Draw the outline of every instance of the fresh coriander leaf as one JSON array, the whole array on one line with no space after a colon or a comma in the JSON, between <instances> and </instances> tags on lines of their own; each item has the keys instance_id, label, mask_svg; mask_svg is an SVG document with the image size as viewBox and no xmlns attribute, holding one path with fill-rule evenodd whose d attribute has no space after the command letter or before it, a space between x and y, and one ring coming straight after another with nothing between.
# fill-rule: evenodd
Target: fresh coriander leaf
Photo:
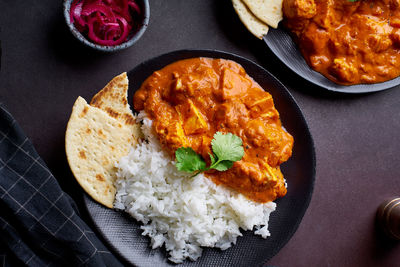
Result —
<instances>
[{"instance_id":1,"label":"fresh coriander leaf","mask_svg":"<svg viewBox=\"0 0 400 267\"><path fill-rule=\"evenodd\" d=\"M220 171L225 171L231 168L232 167L234 162L233 161L225 160L226 161L222 161L217 164L212 168L217 170Z\"/></svg>"},{"instance_id":2,"label":"fresh coriander leaf","mask_svg":"<svg viewBox=\"0 0 400 267\"><path fill-rule=\"evenodd\" d=\"M211 165L210 166L214 164L215 164L216 160L215 156L213 155L215 154L209 153L208 153L210 157L211 163Z\"/></svg>"},{"instance_id":3,"label":"fresh coriander leaf","mask_svg":"<svg viewBox=\"0 0 400 267\"><path fill-rule=\"evenodd\" d=\"M211 163L209 167L206 167L206 164L203 158L198 154L190 147L186 148L182 147L176 150L175 154L176 158L176 166L178 170L182 171L191 172L195 172L193 177L202 172L207 170L214 169L220 171L225 171L231 168L234 162L240 160L244 156L244 151L241 138L237 136L230 133L226 134L220 133L222 132L217 132L214 137L211 143L213 152L209 154Z\"/></svg>"},{"instance_id":4,"label":"fresh coriander leaf","mask_svg":"<svg viewBox=\"0 0 400 267\"><path fill-rule=\"evenodd\" d=\"M240 161L244 154L244 151L241 138L231 133L224 134L218 131L214 136L214 137L211 143L213 151L219 161L229 160L230 161Z\"/></svg>"},{"instance_id":5,"label":"fresh coriander leaf","mask_svg":"<svg viewBox=\"0 0 400 267\"><path fill-rule=\"evenodd\" d=\"M192 148L186 148L182 147L177 149L175 153L176 159L176 166L178 170L187 172L204 171L206 168L206 163L200 155L195 152Z\"/></svg>"}]
</instances>

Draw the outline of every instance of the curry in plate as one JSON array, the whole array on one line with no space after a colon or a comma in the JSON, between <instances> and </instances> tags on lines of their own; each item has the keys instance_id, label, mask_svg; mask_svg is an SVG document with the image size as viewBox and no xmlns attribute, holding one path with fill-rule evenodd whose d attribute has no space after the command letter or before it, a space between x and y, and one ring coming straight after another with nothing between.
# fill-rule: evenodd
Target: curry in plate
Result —
<instances>
[{"instance_id":1,"label":"curry in plate","mask_svg":"<svg viewBox=\"0 0 400 267\"><path fill-rule=\"evenodd\" d=\"M222 184L241 193L250 199L259 202L266 202L271 201L286 194L285 182L279 165L288 160L292 153L293 137L282 127L278 111L274 107L272 96L261 88L253 79L249 77L240 65L230 60L203 58L194 58L175 62L152 74L134 95L134 108L138 111L144 110L153 122L153 127L162 146L172 155L179 147L190 147L210 163L211 141L215 132L232 133L240 137L243 141L244 153L242 160L235 162L232 168L224 172L208 171L205 175L217 184Z\"/></svg>"},{"instance_id":2,"label":"curry in plate","mask_svg":"<svg viewBox=\"0 0 400 267\"><path fill-rule=\"evenodd\" d=\"M283 0L284 24L292 33L307 63L314 69L338 84L349 85L364 83L375 83L387 81L400 75L400 0L361 0L357 1L341 0Z\"/></svg>"},{"instance_id":3,"label":"curry in plate","mask_svg":"<svg viewBox=\"0 0 400 267\"><path fill-rule=\"evenodd\" d=\"M149 237L152 250L164 246L170 261L180 263L187 259L196 260L201 256L203 247L218 248L225 250L234 245L242 230L249 230L263 238L269 237L268 222L277 205L272 201L286 194L286 184L279 166L292 155L293 137L282 127L279 114L275 108L272 96L253 80L238 63L226 59L193 58L175 62L155 72L146 79L134 96L134 105L137 115L132 114L127 101L128 80L126 73L117 76L93 98L89 106L83 98L77 97L66 132L66 153L73 174L82 187L97 201L107 207L125 211L141 223L142 234ZM186 167L196 159L202 160L201 173ZM196 156L184 159L187 151L193 152Z\"/></svg>"}]
</instances>

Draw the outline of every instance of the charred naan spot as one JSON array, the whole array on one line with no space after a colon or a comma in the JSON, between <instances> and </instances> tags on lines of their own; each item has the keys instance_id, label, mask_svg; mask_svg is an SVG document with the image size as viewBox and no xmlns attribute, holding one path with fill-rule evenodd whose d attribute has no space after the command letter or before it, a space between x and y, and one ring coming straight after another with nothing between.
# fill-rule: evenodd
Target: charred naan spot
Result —
<instances>
[{"instance_id":1,"label":"charred naan spot","mask_svg":"<svg viewBox=\"0 0 400 267\"><path fill-rule=\"evenodd\" d=\"M123 77L121 77L125 75L121 75L116 77L112 80L114 81L116 81L114 82L118 84L123 82L124 78Z\"/></svg>"},{"instance_id":2,"label":"charred naan spot","mask_svg":"<svg viewBox=\"0 0 400 267\"><path fill-rule=\"evenodd\" d=\"M91 133L91 129L90 128L86 128L85 132L88 134L90 134Z\"/></svg>"},{"instance_id":3,"label":"charred naan spot","mask_svg":"<svg viewBox=\"0 0 400 267\"><path fill-rule=\"evenodd\" d=\"M119 126L117 127L122 128L122 125L120 124L117 125Z\"/></svg>"},{"instance_id":4,"label":"charred naan spot","mask_svg":"<svg viewBox=\"0 0 400 267\"><path fill-rule=\"evenodd\" d=\"M102 96L104 93L103 88L103 90L97 93L92 99L90 105L97 107L100 107L103 102L101 101L102 97Z\"/></svg>"},{"instance_id":5,"label":"charred naan spot","mask_svg":"<svg viewBox=\"0 0 400 267\"><path fill-rule=\"evenodd\" d=\"M108 84L92 98L90 105L94 106L99 108L103 103L104 102L100 99L103 99L103 94L104 96L107 92L112 90L113 88L113 82L111 82Z\"/></svg>"},{"instance_id":6,"label":"charred naan spot","mask_svg":"<svg viewBox=\"0 0 400 267\"><path fill-rule=\"evenodd\" d=\"M121 101L123 105L127 105L127 101L125 97L126 96L122 96L122 97Z\"/></svg>"},{"instance_id":7,"label":"charred naan spot","mask_svg":"<svg viewBox=\"0 0 400 267\"><path fill-rule=\"evenodd\" d=\"M103 138L106 138L106 136L100 128L98 131L99 136Z\"/></svg>"},{"instance_id":8,"label":"charred naan spot","mask_svg":"<svg viewBox=\"0 0 400 267\"><path fill-rule=\"evenodd\" d=\"M88 111L88 107L86 105L79 116L80 117L81 117L85 116Z\"/></svg>"},{"instance_id":9,"label":"charred naan spot","mask_svg":"<svg viewBox=\"0 0 400 267\"><path fill-rule=\"evenodd\" d=\"M104 158L103 156L102 161L103 166L105 166L109 164L109 160L105 157Z\"/></svg>"},{"instance_id":10,"label":"charred naan spot","mask_svg":"<svg viewBox=\"0 0 400 267\"><path fill-rule=\"evenodd\" d=\"M104 92L112 91L115 86L116 82L114 81L117 79L113 79L104 89Z\"/></svg>"},{"instance_id":11,"label":"charred naan spot","mask_svg":"<svg viewBox=\"0 0 400 267\"><path fill-rule=\"evenodd\" d=\"M130 115L128 114L124 114L123 116L125 121L127 125L133 125L135 123L135 119Z\"/></svg>"},{"instance_id":12,"label":"charred naan spot","mask_svg":"<svg viewBox=\"0 0 400 267\"><path fill-rule=\"evenodd\" d=\"M86 155L84 151L80 150L79 153L79 157L83 159L86 159Z\"/></svg>"},{"instance_id":13,"label":"charred naan spot","mask_svg":"<svg viewBox=\"0 0 400 267\"><path fill-rule=\"evenodd\" d=\"M108 107L107 106L106 110L109 115L114 118L117 118L119 114L112 109Z\"/></svg>"},{"instance_id":14,"label":"charred naan spot","mask_svg":"<svg viewBox=\"0 0 400 267\"><path fill-rule=\"evenodd\" d=\"M99 174L98 175L97 173L96 178L98 181L103 181L101 182L105 181L105 179L103 175Z\"/></svg>"},{"instance_id":15,"label":"charred naan spot","mask_svg":"<svg viewBox=\"0 0 400 267\"><path fill-rule=\"evenodd\" d=\"M90 105L97 107L99 100L98 96L100 93L100 92L96 94L92 99L90 103Z\"/></svg>"},{"instance_id":16,"label":"charred naan spot","mask_svg":"<svg viewBox=\"0 0 400 267\"><path fill-rule=\"evenodd\" d=\"M116 79L114 79L108 83L98 94L100 96L101 96L108 92L113 90L115 82L113 81Z\"/></svg>"},{"instance_id":17,"label":"charred naan spot","mask_svg":"<svg viewBox=\"0 0 400 267\"><path fill-rule=\"evenodd\" d=\"M111 146L111 150L114 151L115 149L115 147L113 146Z\"/></svg>"},{"instance_id":18,"label":"charred naan spot","mask_svg":"<svg viewBox=\"0 0 400 267\"><path fill-rule=\"evenodd\" d=\"M94 98L91 102L90 105L95 107L100 108L100 107L103 103L102 101L97 99L98 98Z\"/></svg>"}]
</instances>

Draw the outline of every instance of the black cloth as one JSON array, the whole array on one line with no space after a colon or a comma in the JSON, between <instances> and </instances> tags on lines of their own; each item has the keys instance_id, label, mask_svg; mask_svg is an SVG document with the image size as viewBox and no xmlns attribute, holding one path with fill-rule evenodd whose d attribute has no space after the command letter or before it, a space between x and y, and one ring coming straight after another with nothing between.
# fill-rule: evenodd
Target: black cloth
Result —
<instances>
[{"instance_id":1,"label":"black cloth","mask_svg":"<svg viewBox=\"0 0 400 267\"><path fill-rule=\"evenodd\" d=\"M24 265L33 266L123 266L102 243L84 221L79 217L76 205L69 195L62 191L57 181L35 150L31 143L12 116L0 102L0 266L19 266Z\"/></svg>"}]
</instances>

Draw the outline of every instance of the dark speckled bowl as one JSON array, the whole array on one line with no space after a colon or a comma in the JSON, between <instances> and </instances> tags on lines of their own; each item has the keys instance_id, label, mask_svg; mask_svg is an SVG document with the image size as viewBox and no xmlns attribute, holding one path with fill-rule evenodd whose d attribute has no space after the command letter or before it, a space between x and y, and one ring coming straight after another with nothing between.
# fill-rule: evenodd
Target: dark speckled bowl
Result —
<instances>
[{"instance_id":1,"label":"dark speckled bowl","mask_svg":"<svg viewBox=\"0 0 400 267\"><path fill-rule=\"evenodd\" d=\"M119 45L113 46L106 46L97 44L88 39L77 30L74 25L70 20L70 10L71 4L74 0L64 0L63 6L65 19L68 26L73 35L79 40L86 45L97 50L108 52L113 52L127 48L131 46L138 41L145 31L147 27L149 22L150 12L150 8L148 0L136 0L136 2L140 7L142 12L139 24L139 28L136 32L131 32L129 36L127 41Z\"/></svg>"}]
</instances>

